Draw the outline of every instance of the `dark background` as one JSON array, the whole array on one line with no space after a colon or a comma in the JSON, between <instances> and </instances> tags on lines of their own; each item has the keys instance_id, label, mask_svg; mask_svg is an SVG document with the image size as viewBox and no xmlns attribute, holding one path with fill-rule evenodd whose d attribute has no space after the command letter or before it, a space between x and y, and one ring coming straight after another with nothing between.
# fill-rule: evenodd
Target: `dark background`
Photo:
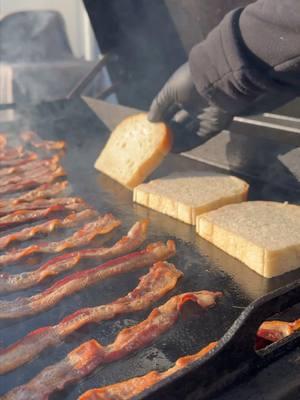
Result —
<instances>
[{"instance_id":1,"label":"dark background","mask_svg":"<svg viewBox=\"0 0 300 400\"><path fill-rule=\"evenodd\" d=\"M118 91L119 103L146 109L157 92L174 70L180 65L186 61L189 51L193 45L204 39L211 29L218 24L226 13L235 8L249 4L250 0L100 0L83 0L89 14L102 53L114 53L118 59L110 64L109 71L114 82L121 82Z\"/></svg>"}]
</instances>

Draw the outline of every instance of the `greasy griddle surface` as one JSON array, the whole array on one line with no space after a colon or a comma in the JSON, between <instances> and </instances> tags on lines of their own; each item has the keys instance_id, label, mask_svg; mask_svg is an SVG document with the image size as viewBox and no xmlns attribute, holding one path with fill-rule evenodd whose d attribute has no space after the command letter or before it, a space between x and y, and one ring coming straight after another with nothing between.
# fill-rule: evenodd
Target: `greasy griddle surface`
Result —
<instances>
[{"instance_id":1,"label":"greasy griddle surface","mask_svg":"<svg viewBox=\"0 0 300 400\"><path fill-rule=\"evenodd\" d=\"M150 230L147 242L160 240L175 239L177 247L177 256L170 260L184 272L184 276L173 291L163 298L158 304L164 303L170 296L186 291L206 289L223 291L224 296L215 308L207 311L201 311L193 304L186 305L180 320L172 330L164 335L151 346L125 359L100 368L89 377L65 391L54 395L53 399L75 399L86 390L93 387L106 385L145 373L152 369L166 369L179 357L194 352L211 341L220 338L244 308L253 299L295 278L295 273L282 280L267 280L253 273L241 264L197 237L192 227L168 217L131 203L132 193L93 169L93 165L107 137L107 132L92 114L87 113L88 119L61 118L54 123L36 121L33 127L37 128L42 137L67 140L68 149L63 161L74 194L83 198L102 213L111 212L122 220L122 227L107 237L106 243L114 243L137 219L150 218ZM54 308L39 315L14 322L0 322L0 334L1 346L6 346L21 338L30 331L39 327L56 323L65 316L82 307L108 303L132 290L138 284L138 278L146 273L149 269L144 269L108 280L65 299ZM59 360L81 343L91 338L95 338L105 345L111 342L122 328L130 326L146 318L151 310L123 316L114 320L87 326L70 336L58 347L48 349L32 362L5 376L0 376L0 395L16 386L25 383L34 376L43 368ZM154 176L158 176L174 171L196 168L213 170L204 165L178 156L171 156L159 169ZM39 292L64 275L63 274L32 289L2 297L11 299L21 295L29 295ZM266 198L266 190L262 185L252 184L251 198ZM4 271L20 272L34 267L22 262L16 266L6 267ZM281 199L283 195L280 191L270 190L270 199ZM81 262L75 270L97 265L97 262ZM39 265L50 257L38 257ZM59 238L62 234L52 234L51 238ZM104 240L99 240L94 243L103 244Z\"/></svg>"}]
</instances>

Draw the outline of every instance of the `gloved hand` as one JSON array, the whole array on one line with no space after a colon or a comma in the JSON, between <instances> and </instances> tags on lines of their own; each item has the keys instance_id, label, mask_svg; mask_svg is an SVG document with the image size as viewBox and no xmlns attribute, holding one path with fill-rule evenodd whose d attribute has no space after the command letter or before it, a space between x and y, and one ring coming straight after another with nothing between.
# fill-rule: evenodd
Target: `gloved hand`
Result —
<instances>
[{"instance_id":1,"label":"gloved hand","mask_svg":"<svg viewBox=\"0 0 300 400\"><path fill-rule=\"evenodd\" d=\"M174 135L174 139L173 152L180 152L189 150L201 144L222 130L228 127L232 121L233 116L215 106L209 104L198 92L193 82L188 63L186 63L177 70L170 78L153 101L148 115L148 119L153 122L164 121L171 125Z\"/></svg>"}]
</instances>

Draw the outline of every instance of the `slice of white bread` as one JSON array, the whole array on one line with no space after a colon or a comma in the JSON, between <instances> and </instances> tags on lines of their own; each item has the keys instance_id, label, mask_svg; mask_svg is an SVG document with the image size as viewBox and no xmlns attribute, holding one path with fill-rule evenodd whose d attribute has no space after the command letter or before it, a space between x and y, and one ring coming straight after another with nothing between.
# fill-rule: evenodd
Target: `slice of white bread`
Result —
<instances>
[{"instance_id":1,"label":"slice of white bread","mask_svg":"<svg viewBox=\"0 0 300 400\"><path fill-rule=\"evenodd\" d=\"M197 216L220 207L227 204L246 201L249 187L247 183L240 179L235 177L222 174L193 171L187 171L180 173L175 173L159 179L153 180L148 183L142 184L134 189L133 200L138 203L182 221L189 224L195 225Z\"/></svg>"},{"instance_id":2,"label":"slice of white bread","mask_svg":"<svg viewBox=\"0 0 300 400\"><path fill-rule=\"evenodd\" d=\"M280 275L300 267L300 206L286 204L274 202L260 201L252 201L239 204L229 205L200 216L197 218L196 229L200 236L212 243L230 255L236 258L261 275L268 278Z\"/></svg>"},{"instance_id":3,"label":"slice of white bread","mask_svg":"<svg viewBox=\"0 0 300 400\"><path fill-rule=\"evenodd\" d=\"M126 187L132 189L144 181L160 163L170 150L172 143L172 136L169 128L163 123L152 123L148 121L146 112L125 118L113 131L106 145L95 163L95 168L117 181Z\"/></svg>"}]
</instances>

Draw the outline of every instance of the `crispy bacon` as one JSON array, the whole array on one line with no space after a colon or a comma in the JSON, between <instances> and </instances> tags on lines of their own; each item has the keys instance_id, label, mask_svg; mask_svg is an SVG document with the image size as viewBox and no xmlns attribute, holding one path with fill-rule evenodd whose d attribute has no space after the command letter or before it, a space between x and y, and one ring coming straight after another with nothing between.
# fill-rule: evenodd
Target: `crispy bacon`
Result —
<instances>
[{"instance_id":1,"label":"crispy bacon","mask_svg":"<svg viewBox=\"0 0 300 400\"><path fill-rule=\"evenodd\" d=\"M99 216L96 220L86 224L79 230L74 233L70 236L60 241L47 243L40 243L17 250L12 250L0 256L0 265L9 264L19 261L20 259L33 254L42 253L57 253L69 248L82 246L87 244L93 240L98 235L102 235L110 232L121 224L120 220L116 219L112 214L106 214L103 216ZM45 213L52 208L51 207L47 209L34 211L34 213ZM65 206L51 206L53 207L65 209ZM73 207L77 206L76 204L71 206Z\"/></svg>"},{"instance_id":2,"label":"crispy bacon","mask_svg":"<svg viewBox=\"0 0 300 400\"><path fill-rule=\"evenodd\" d=\"M260 327L257 333L258 337L266 340L269 342L275 342L281 340L286 337L292 334L300 329L300 320L297 320L293 322L279 321L265 321Z\"/></svg>"},{"instance_id":3,"label":"crispy bacon","mask_svg":"<svg viewBox=\"0 0 300 400\"><path fill-rule=\"evenodd\" d=\"M181 294L173 297L163 305L153 310L150 314L147 319L136 325L122 330L113 343L107 346L103 346L94 339L87 341L69 353L63 360L44 369L29 382L12 390L3 396L2 400L19 400L23 399L40 400L44 400L48 399L50 395L56 391L61 390L69 384L78 381L89 374L101 365L109 363L120 359L151 344L159 337L170 329L175 323L180 315L180 311L184 303L190 301L194 302L204 309L216 305L216 298L222 296L220 292L201 291Z\"/></svg>"},{"instance_id":4,"label":"crispy bacon","mask_svg":"<svg viewBox=\"0 0 300 400\"><path fill-rule=\"evenodd\" d=\"M1 230L17 225L42 219L53 213L65 211L79 211L86 207L84 201L80 202L72 202L63 204L54 204L49 206L48 208L34 209L33 210L29 208L28 210L21 209L14 212L1 217L0 220L0 230Z\"/></svg>"},{"instance_id":5,"label":"crispy bacon","mask_svg":"<svg viewBox=\"0 0 300 400\"><path fill-rule=\"evenodd\" d=\"M2 177L15 174L24 174L24 173L32 170L41 168L46 167L52 168L58 164L59 158L57 155L54 156L48 159L36 160L29 162L25 164L13 167L1 168L0 171L0 177Z\"/></svg>"},{"instance_id":6,"label":"crispy bacon","mask_svg":"<svg viewBox=\"0 0 300 400\"><path fill-rule=\"evenodd\" d=\"M34 160L38 159L38 155L36 153L32 152L28 152L22 153L23 154L15 157L16 158L11 158L5 157L5 153L1 152L3 153L0 153L0 167L6 167L19 166L25 164Z\"/></svg>"},{"instance_id":7,"label":"crispy bacon","mask_svg":"<svg viewBox=\"0 0 300 400\"><path fill-rule=\"evenodd\" d=\"M111 247L105 247L80 250L53 258L36 270L20 273L22 274L11 275L7 273L0 274L0 293L6 293L25 289L36 285L50 276L55 276L61 273L69 270L75 267L82 259L89 258L94 258L111 259L133 251L139 247L144 241L146 238L148 221L142 221L136 223L130 230L127 235L121 239ZM88 211L84 211L81 213L85 213Z\"/></svg>"},{"instance_id":8,"label":"crispy bacon","mask_svg":"<svg viewBox=\"0 0 300 400\"><path fill-rule=\"evenodd\" d=\"M0 175L1 177L13 174L14 173L19 173L21 170L21 165L20 167L16 166L18 167L8 167L0 168ZM37 161L33 161L34 162L26 164L23 166L29 165ZM38 161L40 161L39 159Z\"/></svg>"},{"instance_id":9,"label":"crispy bacon","mask_svg":"<svg viewBox=\"0 0 300 400\"><path fill-rule=\"evenodd\" d=\"M58 169L58 165L51 167L40 167L42 168L26 171L25 173L21 173L16 175L15 174L2 177L0 177L0 186L6 186L10 184L17 184L23 181L24 180L30 180L37 179L41 176L49 174L53 171L57 170Z\"/></svg>"},{"instance_id":10,"label":"crispy bacon","mask_svg":"<svg viewBox=\"0 0 300 400\"><path fill-rule=\"evenodd\" d=\"M35 167L35 168L30 169L19 172L16 174L12 174L0 177L0 186L5 186L9 184L16 184L24 180L34 179L38 179L40 177L44 175L50 174L54 171L55 171L59 168L58 159L56 161L51 163L45 164L41 164L43 160L39 160L41 165ZM24 165L27 166L34 163L38 163L36 162L38 161L30 163Z\"/></svg>"},{"instance_id":11,"label":"crispy bacon","mask_svg":"<svg viewBox=\"0 0 300 400\"><path fill-rule=\"evenodd\" d=\"M57 178L67 175L62 167L58 167L56 170L52 171L45 175L42 175L31 178L27 178L17 183L11 183L0 187L0 194L4 194L16 192L23 190L30 189L45 183L50 183L57 179Z\"/></svg>"},{"instance_id":12,"label":"crispy bacon","mask_svg":"<svg viewBox=\"0 0 300 400\"><path fill-rule=\"evenodd\" d=\"M0 351L0 374L6 373L32 360L47 347L58 345L64 338L85 325L91 323L95 323L99 324L102 321L112 319L122 314L145 310L175 287L178 279L182 276L182 273L176 269L174 265L164 262L158 262L151 268L149 273L141 278L139 285L131 292L124 297L120 298L109 304L81 309L65 318L56 325L44 327L30 333L25 337L7 348Z\"/></svg>"},{"instance_id":13,"label":"crispy bacon","mask_svg":"<svg viewBox=\"0 0 300 400\"><path fill-rule=\"evenodd\" d=\"M63 298L71 295L88 287L111 277L150 265L156 262L167 259L175 254L175 245L173 241L168 241L166 245L161 242L149 245L146 249L117 258L93 268L73 273L60 280L46 290L31 297L21 297L11 301L0 301L0 319L13 319L33 315L48 309L60 302Z\"/></svg>"},{"instance_id":14,"label":"crispy bacon","mask_svg":"<svg viewBox=\"0 0 300 400\"><path fill-rule=\"evenodd\" d=\"M195 361L201 359L217 346L217 342L212 342L195 354L179 358L173 367L163 372L152 371L143 376L137 377L105 387L90 390L81 395L78 400L129 400L145 391L159 382L181 370Z\"/></svg>"},{"instance_id":15,"label":"crispy bacon","mask_svg":"<svg viewBox=\"0 0 300 400\"><path fill-rule=\"evenodd\" d=\"M0 151L0 157L1 161L8 161L12 159L16 159L16 158L24 156L25 152L25 151L22 145L18 147L7 147L1 150Z\"/></svg>"},{"instance_id":16,"label":"crispy bacon","mask_svg":"<svg viewBox=\"0 0 300 400\"><path fill-rule=\"evenodd\" d=\"M36 210L22 211L24 210L17 211L4 217L0 218L0 230L7 228L11 226L25 223L30 222L44 218L51 214L51 213L64 211L67 209L63 206L55 205L45 209L40 210Z\"/></svg>"},{"instance_id":17,"label":"crispy bacon","mask_svg":"<svg viewBox=\"0 0 300 400\"><path fill-rule=\"evenodd\" d=\"M6 134L2 133L0 135L0 149L1 151L6 147L7 143L7 138Z\"/></svg>"},{"instance_id":18,"label":"crispy bacon","mask_svg":"<svg viewBox=\"0 0 300 400\"><path fill-rule=\"evenodd\" d=\"M16 205L25 202L30 202L38 199L47 198L51 198L58 195L64 191L65 191L68 185L68 181L60 181L62 182L51 183L47 183L40 186L33 190L21 194L16 197L11 198L3 200L0 200L0 207L7 207L12 205Z\"/></svg>"},{"instance_id":19,"label":"crispy bacon","mask_svg":"<svg viewBox=\"0 0 300 400\"><path fill-rule=\"evenodd\" d=\"M21 138L24 142L29 143L34 147L42 149L49 151L56 150L60 150L65 149L66 145L67 144L63 141L54 141L44 140L39 137L37 133L31 131L21 132Z\"/></svg>"},{"instance_id":20,"label":"crispy bacon","mask_svg":"<svg viewBox=\"0 0 300 400\"><path fill-rule=\"evenodd\" d=\"M0 203L0 217L7 214L11 214L16 211L35 210L43 209L48 208L54 205L61 205L67 208L75 204L79 204L87 206L85 202L82 198L76 197L67 197L63 198L43 199L38 199L34 201L25 203L7 205L6 207L1 207Z\"/></svg>"},{"instance_id":21,"label":"crispy bacon","mask_svg":"<svg viewBox=\"0 0 300 400\"><path fill-rule=\"evenodd\" d=\"M25 228L19 231L11 233L5 236L0 237L0 251L6 247L13 242L18 241L18 242L25 241L32 238L37 235L43 233L50 233L57 229L65 228L69 228L75 226L80 222L92 217L96 217L98 213L94 210L90 209L87 209L77 213L72 213L62 219L53 219L40 224L36 225L32 227ZM0 288L1 286L1 277L0 279Z\"/></svg>"}]
</instances>

